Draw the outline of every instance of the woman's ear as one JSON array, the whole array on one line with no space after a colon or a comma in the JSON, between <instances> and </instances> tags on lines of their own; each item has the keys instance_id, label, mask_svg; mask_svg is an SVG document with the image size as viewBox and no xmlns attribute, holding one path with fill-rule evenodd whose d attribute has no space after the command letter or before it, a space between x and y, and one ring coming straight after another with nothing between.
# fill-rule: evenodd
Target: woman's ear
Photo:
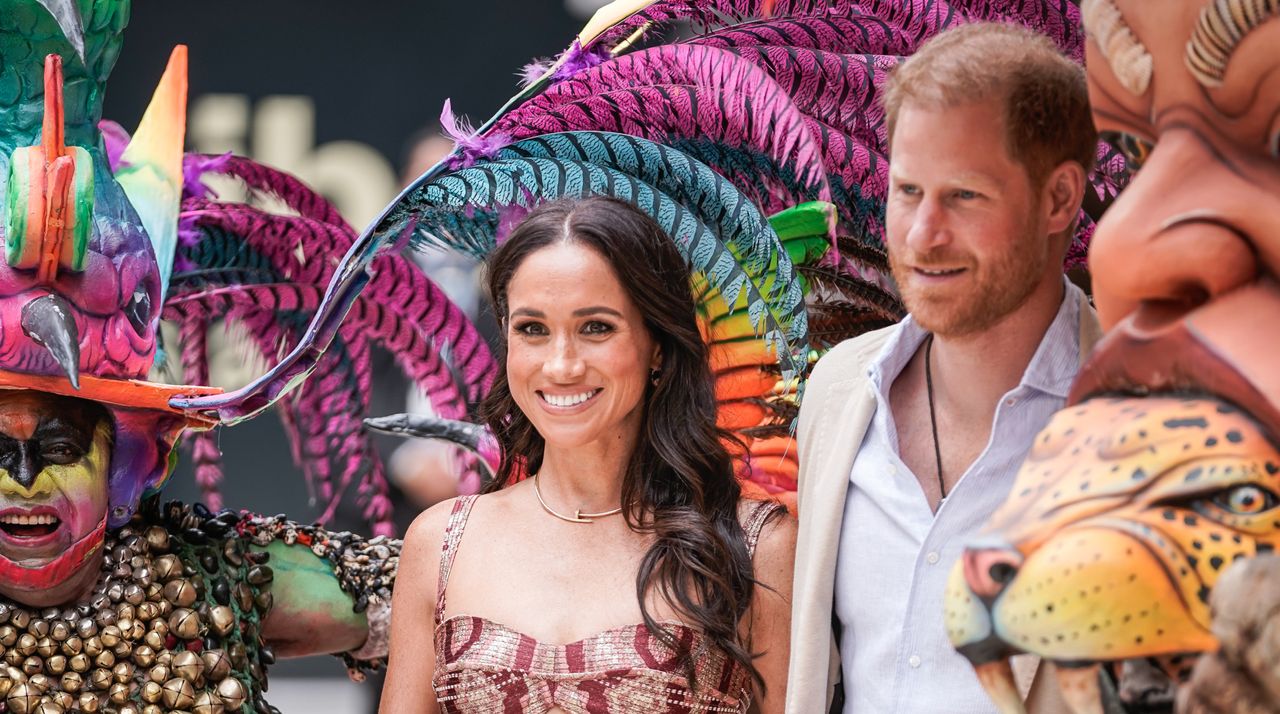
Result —
<instances>
[{"instance_id":1,"label":"woman's ear","mask_svg":"<svg viewBox=\"0 0 1280 714\"><path fill-rule=\"evenodd\" d=\"M662 361L661 347L655 344L650 362L650 370L661 370L663 359Z\"/></svg>"}]
</instances>

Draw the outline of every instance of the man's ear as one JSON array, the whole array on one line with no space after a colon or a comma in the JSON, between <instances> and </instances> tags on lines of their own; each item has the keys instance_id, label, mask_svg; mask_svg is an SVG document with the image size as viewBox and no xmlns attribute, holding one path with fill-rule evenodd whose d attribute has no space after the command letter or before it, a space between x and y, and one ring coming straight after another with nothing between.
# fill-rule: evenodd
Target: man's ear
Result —
<instances>
[{"instance_id":1,"label":"man's ear","mask_svg":"<svg viewBox=\"0 0 1280 714\"><path fill-rule=\"evenodd\" d=\"M1074 161L1065 161L1054 169L1046 179L1042 193L1042 205L1047 213L1047 228L1050 236L1066 231L1072 226L1078 215L1087 183L1086 173L1081 165Z\"/></svg>"}]
</instances>

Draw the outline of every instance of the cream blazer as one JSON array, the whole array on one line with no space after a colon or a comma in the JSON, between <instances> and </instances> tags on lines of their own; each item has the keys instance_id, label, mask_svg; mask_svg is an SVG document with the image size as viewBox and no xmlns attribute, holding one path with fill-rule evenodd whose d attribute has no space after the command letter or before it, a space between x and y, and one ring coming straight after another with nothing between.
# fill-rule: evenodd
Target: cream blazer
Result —
<instances>
[{"instance_id":1,"label":"cream blazer","mask_svg":"<svg viewBox=\"0 0 1280 714\"><path fill-rule=\"evenodd\" d=\"M799 524L793 593L790 661L786 707L787 714L824 714L828 712L840 673L840 661L832 626L837 549L852 465L877 404L865 371L897 326L890 326L841 343L822 358L808 380L799 417L798 453L800 466L798 492ZM1038 659L1026 654L1013 659L1015 675L1031 714L1069 714L1048 665L1040 669ZM1082 363L1102 334L1095 314L1082 293L1075 293L1080 301L1080 354Z\"/></svg>"}]
</instances>

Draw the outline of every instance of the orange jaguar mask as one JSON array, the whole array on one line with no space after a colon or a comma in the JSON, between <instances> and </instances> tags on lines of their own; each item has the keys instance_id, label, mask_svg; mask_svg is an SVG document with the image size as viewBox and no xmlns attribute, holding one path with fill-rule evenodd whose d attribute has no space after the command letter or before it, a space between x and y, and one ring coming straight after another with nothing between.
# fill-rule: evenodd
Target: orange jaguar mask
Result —
<instances>
[{"instance_id":1,"label":"orange jaguar mask","mask_svg":"<svg viewBox=\"0 0 1280 714\"><path fill-rule=\"evenodd\" d=\"M972 661L1004 711L1021 711L1004 658L1023 650L1071 665L1059 668L1065 694L1077 711L1098 711L1095 662L1140 657L1174 657L1216 649L1206 603L1219 576L1233 560L1272 550L1280 540L1280 369L1275 368L1280 339L1280 165L1280 6L1259 0L1084 0L1082 8L1089 37L1087 63L1095 120L1100 131L1113 133L1138 173L1100 223L1089 254L1094 296L1107 335L1078 378L1069 403L1040 436L1009 497L979 542L970 547L952 577L946 605L952 640Z\"/></svg>"}]
</instances>

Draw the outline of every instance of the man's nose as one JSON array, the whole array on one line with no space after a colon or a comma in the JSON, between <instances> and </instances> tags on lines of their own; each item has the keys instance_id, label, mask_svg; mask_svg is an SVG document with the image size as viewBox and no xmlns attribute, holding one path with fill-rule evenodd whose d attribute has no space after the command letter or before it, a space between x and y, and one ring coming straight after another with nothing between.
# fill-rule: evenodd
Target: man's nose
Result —
<instances>
[{"instance_id":1,"label":"man's nose","mask_svg":"<svg viewBox=\"0 0 1280 714\"><path fill-rule=\"evenodd\" d=\"M1095 300L1104 329L1109 329L1130 313L1138 312L1143 328L1154 329L1179 319L1201 305L1257 279L1259 240L1280 225L1280 213L1274 201L1245 176L1231 169L1205 138L1190 131L1166 132L1140 171L1108 211L1092 241L1089 258Z\"/></svg>"},{"instance_id":2,"label":"man's nose","mask_svg":"<svg viewBox=\"0 0 1280 714\"><path fill-rule=\"evenodd\" d=\"M997 597L1016 576L1023 562L1023 558L1020 552L1010 546L1004 545L981 545L966 548L962 556L962 561L965 579L974 594L989 602Z\"/></svg>"},{"instance_id":3,"label":"man's nose","mask_svg":"<svg viewBox=\"0 0 1280 714\"><path fill-rule=\"evenodd\" d=\"M926 197L919 202L911 216L911 220L906 238L906 246L915 254L923 254L948 241L949 237L944 211L938 201L930 197Z\"/></svg>"}]
</instances>

